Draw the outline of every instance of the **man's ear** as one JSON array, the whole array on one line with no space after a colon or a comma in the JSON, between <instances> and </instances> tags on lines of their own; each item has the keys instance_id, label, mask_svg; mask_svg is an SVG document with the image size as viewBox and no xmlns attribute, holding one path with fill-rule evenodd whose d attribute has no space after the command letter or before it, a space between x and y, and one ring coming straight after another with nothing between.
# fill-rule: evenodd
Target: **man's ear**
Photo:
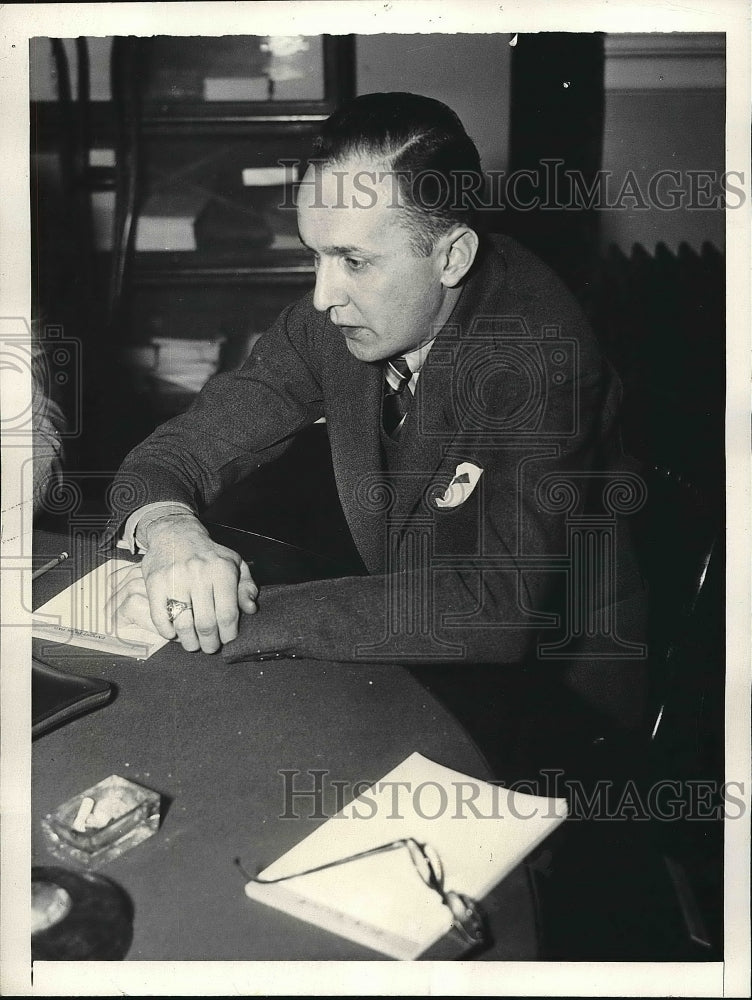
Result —
<instances>
[{"instance_id":1,"label":"man's ear","mask_svg":"<svg viewBox=\"0 0 752 1000\"><path fill-rule=\"evenodd\" d=\"M477 233L471 228L467 226L458 226L443 238L446 240L444 264L441 276L441 283L447 287L456 287L461 281L470 269L475 259L479 245L479 239Z\"/></svg>"}]
</instances>

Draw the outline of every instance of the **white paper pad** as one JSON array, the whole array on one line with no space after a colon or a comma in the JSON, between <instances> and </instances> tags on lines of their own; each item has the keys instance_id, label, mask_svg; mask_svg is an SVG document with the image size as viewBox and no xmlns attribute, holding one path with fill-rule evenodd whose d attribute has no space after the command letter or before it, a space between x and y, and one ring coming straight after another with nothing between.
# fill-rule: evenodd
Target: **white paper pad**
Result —
<instances>
[{"instance_id":1,"label":"white paper pad","mask_svg":"<svg viewBox=\"0 0 752 1000\"><path fill-rule=\"evenodd\" d=\"M107 562L81 578L34 612L32 627L33 636L80 647L99 650L145 660L169 641L157 633L134 624L113 623L104 606L110 593L110 574L117 570L134 564L126 560L119 559Z\"/></svg>"},{"instance_id":2,"label":"white paper pad","mask_svg":"<svg viewBox=\"0 0 752 1000\"><path fill-rule=\"evenodd\" d=\"M415 753L260 874L264 879L295 873L409 836L429 846L439 856L445 873L444 887L480 900L530 853L567 816L567 801L514 792L456 772ZM247 896L398 959L414 960L449 930L452 918L437 894L423 882L404 847L273 885L246 883Z\"/></svg>"}]
</instances>

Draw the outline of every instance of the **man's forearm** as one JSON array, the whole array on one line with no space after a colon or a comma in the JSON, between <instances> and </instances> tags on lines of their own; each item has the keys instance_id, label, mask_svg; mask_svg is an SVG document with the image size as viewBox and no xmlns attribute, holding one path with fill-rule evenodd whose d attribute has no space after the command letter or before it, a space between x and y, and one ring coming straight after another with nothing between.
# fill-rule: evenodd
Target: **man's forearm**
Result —
<instances>
[{"instance_id":1,"label":"man's forearm","mask_svg":"<svg viewBox=\"0 0 752 1000\"><path fill-rule=\"evenodd\" d=\"M258 616L241 617L239 638L225 648L223 655L231 662L295 656L346 662L364 662L386 658L401 662L436 662L446 659L461 662L521 662L532 648L539 626L534 615L519 606L516 573L496 574L493 586L482 582L477 572L445 571L428 584L424 573L352 577L262 588ZM422 629L400 617L398 608L430 608L430 620L424 620ZM444 616L451 616L457 623L448 625Z\"/></svg>"}]
</instances>

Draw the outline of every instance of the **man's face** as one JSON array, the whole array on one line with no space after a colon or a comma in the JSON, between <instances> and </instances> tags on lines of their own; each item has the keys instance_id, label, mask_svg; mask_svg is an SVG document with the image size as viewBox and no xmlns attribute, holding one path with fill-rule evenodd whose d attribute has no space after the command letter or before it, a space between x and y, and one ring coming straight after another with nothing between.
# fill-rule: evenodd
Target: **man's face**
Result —
<instances>
[{"instance_id":1,"label":"man's face","mask_svg":"<svg viewBox=\"0 0 752 1000\"><path fill-rule=\"evenodd\" d=\"M383 169L369 161L350 161L343 165L311 167L306 173L298 195L298 223L302 241L315 255L316 283L313 302L316 309L329 312L330 320L339 328L351 353L361 361L376 361L411 351L437 334L433 326L448 292L440 279L446 254L441 241L429 257L420 257L413 251L396 194L394 175L383 176Z\"/></svg>"}]
</instances>

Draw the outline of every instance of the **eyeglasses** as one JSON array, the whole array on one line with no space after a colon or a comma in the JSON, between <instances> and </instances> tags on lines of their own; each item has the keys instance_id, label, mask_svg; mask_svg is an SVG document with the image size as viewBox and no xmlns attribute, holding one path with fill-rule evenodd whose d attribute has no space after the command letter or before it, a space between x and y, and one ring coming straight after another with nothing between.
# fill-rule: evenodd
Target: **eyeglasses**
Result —
<instances>
[{"instance_id":1,"label":"eyeglasses","mask_svg":"<svg viewBox=\"0 0 752 1000\"><path fill-rule=\"evenodd\" d=\"M452 928L466 945L475 946L486 943L487 938L484 918L477 902L465 895L445 888L443 866L437 853L428 845L411 838L403 838L339 859L312 868L275 878L252 877L245 869L237 857L233 861L248 881L266 885L275 884L318 872L364 858L403 848L407 849L416 870L427 887L436 892L452 916Z\"/></svg>"}]
</instances>

